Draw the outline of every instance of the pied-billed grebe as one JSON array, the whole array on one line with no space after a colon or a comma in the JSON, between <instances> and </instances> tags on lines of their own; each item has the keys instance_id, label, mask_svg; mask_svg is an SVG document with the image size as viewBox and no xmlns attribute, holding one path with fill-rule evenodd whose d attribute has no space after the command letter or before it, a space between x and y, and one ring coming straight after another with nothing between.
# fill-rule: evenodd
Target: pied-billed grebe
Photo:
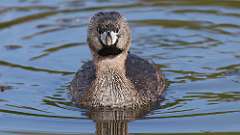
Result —
<instances>
[{"instance_id":1,"label":"pied-billed grebe","mask_svg":"<svg viewBox=\"0 0 240 135\"><path fill-rule=\"evenodd\" d=\"M131 37L130 30L126 21L118 12L113 11L111 12L100 12L94 15L91 19L88 28L88 37L87 41L93 56L93 60L85 63L77 73L70 86L70 92L75 103L83 107L92 108L100 107L121 108L136 108L157 101L165 88L165 84L164 77L156 67L156 66L141 58L135 55L128 54L128 51L131 44Z\"/></svg>"}]
</instances>

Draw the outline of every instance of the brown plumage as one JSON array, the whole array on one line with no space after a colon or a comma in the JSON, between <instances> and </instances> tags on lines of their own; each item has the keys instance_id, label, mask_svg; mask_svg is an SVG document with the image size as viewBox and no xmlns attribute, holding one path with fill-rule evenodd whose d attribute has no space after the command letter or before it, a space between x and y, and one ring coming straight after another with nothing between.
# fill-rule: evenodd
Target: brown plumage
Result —
<instances>
[{"instance_id":1,"label":"brown plumage","mask_svg":"<svg viewBox=\"0 0 240 135\"><path fill-rule=\"evenodd\" d=\"M147 61L132 54L127 54L131 43L131 34L127 23L123 17L117 12L99 12L92 17L88 29L88 44L93 56L93 61L86 62L77 73L70 86L70 91L74 102L78 105L90 108L106 107L115 108L135 108L150 104L157 101L165 88L165 83L163 75L160 72L155 66Z\"/></svg>"}]
</instances>

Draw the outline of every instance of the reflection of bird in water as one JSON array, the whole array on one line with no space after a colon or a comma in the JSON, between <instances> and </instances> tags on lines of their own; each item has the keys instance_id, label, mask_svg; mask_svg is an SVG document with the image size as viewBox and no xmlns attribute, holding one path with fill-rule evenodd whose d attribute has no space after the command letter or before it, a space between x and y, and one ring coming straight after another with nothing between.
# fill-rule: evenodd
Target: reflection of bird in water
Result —
<instances>
[{"instance_id":1,"label":"reflection of bird in water","mask_svg":"<svg viewBox=\"0 0 240 135\"><path fill-rule=\"evenodd\" d=\"M124 110L114 109L110 110L102 110L96 109L98 110L92 110L87 113L88 116L96 122L96 135L128 135L128 122L144 116L148 111L149 113L150 107L142 109Z\"/></svg>"},{"instance_id":2,"label":"reflection of bird in water","mask_svg":"<svg viewBox=\"0 0 240 135\"><path fill-rule=\"evenodd\" d=\"M71 94L75 103L81 106L94 108L98 107L121 108L135 108L157 101L165 88L165 82L163 76L160 72L154 65L139 57L128 53L130 46L131 39L130 30L127 23L118 12L99 12L92 17L88 29L88 44L93 56L93 61L88 62L83 65L81 70L76 75L71 84L70 88Z\"/></svg>"}]
</instances>

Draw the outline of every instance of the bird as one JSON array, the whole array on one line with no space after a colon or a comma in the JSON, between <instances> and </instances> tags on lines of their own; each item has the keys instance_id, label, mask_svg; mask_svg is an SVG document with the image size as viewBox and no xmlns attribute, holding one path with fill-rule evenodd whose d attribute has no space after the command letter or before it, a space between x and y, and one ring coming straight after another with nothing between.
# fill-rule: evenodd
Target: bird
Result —
<instances>
[{"instance_id":1,"label":"bird","mask_svg":"<svg viewBox=\"0 0 240 135\"><path fill-rule=\"evenodd\" d=\"M73 103L81 107L90 108L139 108L153 103L158 101L165 90L166 84L165 78L163 74L157 66L138 56L129 52L129 49L131 45L131 31L126 18L116 11L105 11L103 12L98 12L91 17L88 25L87 36L87 42L92 56L92 60L85 62L75 75L73 79L70 83L70 93Z\"/></svg>"}]
</instances>

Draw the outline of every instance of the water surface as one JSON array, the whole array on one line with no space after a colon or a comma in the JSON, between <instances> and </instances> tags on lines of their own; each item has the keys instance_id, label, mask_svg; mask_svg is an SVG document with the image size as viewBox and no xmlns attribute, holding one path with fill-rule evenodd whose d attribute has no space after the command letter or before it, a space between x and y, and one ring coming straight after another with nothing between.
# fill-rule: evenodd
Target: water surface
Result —
<instances>
[{"instance_id":1,"label":"water surface","mask_svg":"<svg viewBox=\"0 0 240 135\"><path fill-rule=\"evenodd\" d=\"M86 115L87 110L81 109L73 106L68 95L67 88L75 72L81 66L83 61L88 61L92 57L86 44L86 32L89 19L96 12L102 10L116 10L122 13L129 21L132 31L133 38L131 52L152 61L161 67L170 84L165 94L165 98L157 109L153 110L142 117L128 123L128 132L134 134L148 135L152 134L159 135L167 134L188 135L236 135L240 134L240 37L240 2L233 0L224 1L204 0L199 1L187 0L136 0L132 1L118 0L114 1L108 0L33 0L0 0L0 84L6 86L6 90L0 93L0 134L19 135L25 134L29 135L94 134L96 130L95 122Z\"/></svg>"}]
</instances>

